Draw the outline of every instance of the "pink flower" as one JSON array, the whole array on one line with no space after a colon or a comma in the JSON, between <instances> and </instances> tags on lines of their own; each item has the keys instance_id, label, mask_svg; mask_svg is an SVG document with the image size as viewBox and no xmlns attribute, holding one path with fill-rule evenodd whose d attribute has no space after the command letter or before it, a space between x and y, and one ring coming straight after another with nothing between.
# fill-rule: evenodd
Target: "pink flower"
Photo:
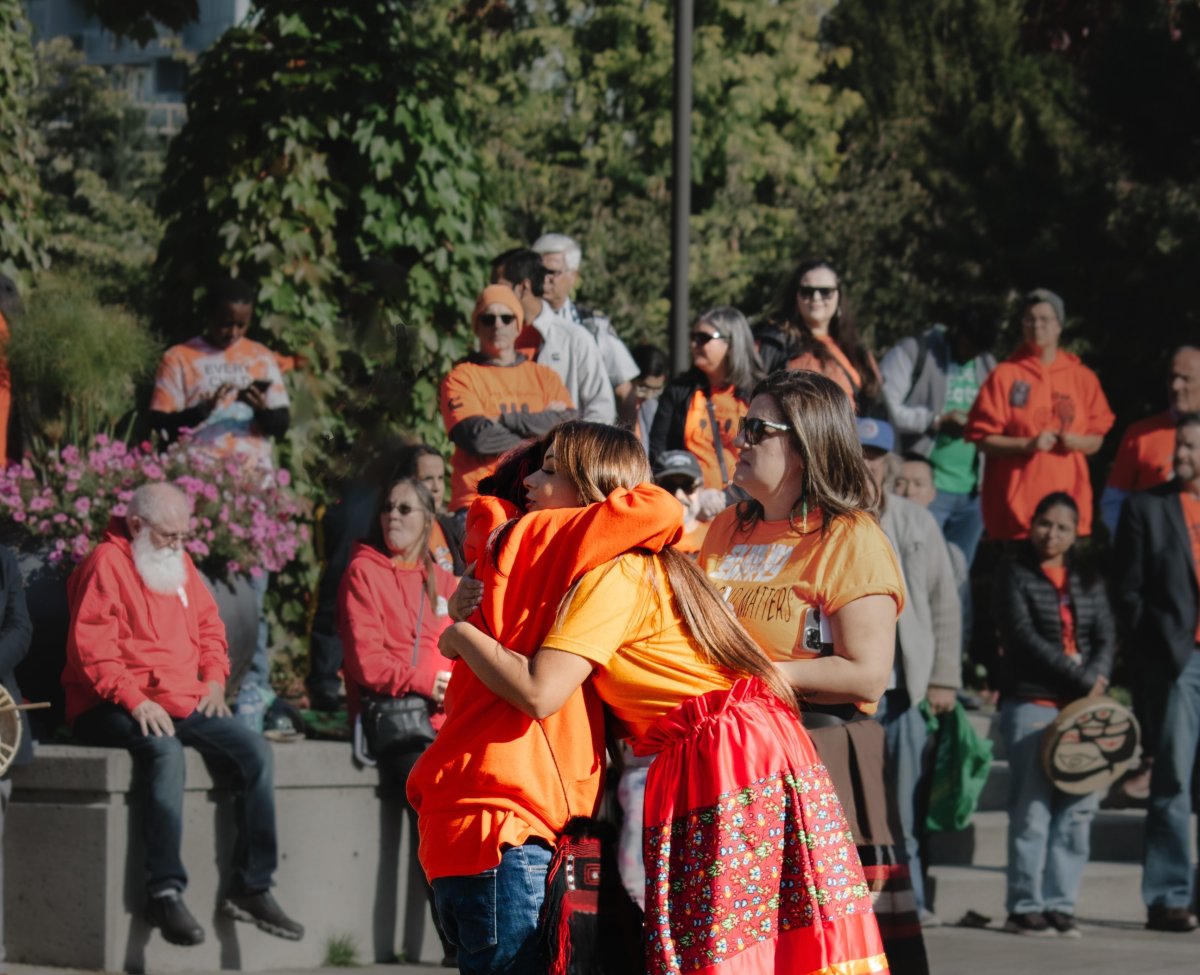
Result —
<instances>
[{"instance_id":1,"label":"pink flower","mask_svg":"<svg viewBox=\"0 0 1200 975\"><path fill-rule=\"evenodd\" d=\"M91 500L87 497L80 497L74 501L74 507L80 517L87 517L91 508Z\"/></svg>"}]
</instances>

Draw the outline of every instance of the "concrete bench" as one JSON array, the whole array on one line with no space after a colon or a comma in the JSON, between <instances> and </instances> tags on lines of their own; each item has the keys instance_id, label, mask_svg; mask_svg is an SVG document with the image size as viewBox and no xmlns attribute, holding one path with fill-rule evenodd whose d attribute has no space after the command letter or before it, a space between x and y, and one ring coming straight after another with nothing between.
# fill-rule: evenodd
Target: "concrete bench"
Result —
<instances>
[{"instance_id":1,"label":"concrete bench","mask_svg":"<svg viewBox=\"0 0 1200 975\"><path fill-rule=\"evenodd\" d=\"M132 789L132 760L124 750L61 745L40 746L35 763L13 771L14 788L4 834L5 931L10 962L103 971L174 972L227 969L253 971L321 966L331 938L350 938L361 962L392 960L403 934L409 955L436 961L442 956L416 872L409 873L407 823L400 800L380 794L376 771L354 768L347 743L305 741L273 745L280 858L275 890L284 909L307 928L303 941L287 942L217 915L216 909L228 878L234 834L232 796L225 784L214 781L200 756L189 748L184 809L184 861L189 873L188 904L208 933L204 944L188 949L170 945L141 919L145 899L140 801Z\"/></svg>"}]
</instances>

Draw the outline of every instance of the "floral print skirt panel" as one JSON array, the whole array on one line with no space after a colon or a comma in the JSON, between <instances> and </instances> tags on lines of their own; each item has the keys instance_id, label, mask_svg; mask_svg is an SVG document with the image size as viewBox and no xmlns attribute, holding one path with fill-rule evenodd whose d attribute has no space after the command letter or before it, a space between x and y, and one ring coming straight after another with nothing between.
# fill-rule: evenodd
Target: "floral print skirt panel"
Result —
<instances>
[{"instance_id":1,"label":"floral print skirt panel","mask_svg":"<svg viewBox=\"0 0 1200 975\"><path fill-rule=\"evenodd\" d=\"M758 680L741 679L727 690L711 692L687 701L662 718L634 746L639 755L657 753L646 782L644 850L647 876L645 925L647 973L694 972L742 975L776 972L797 975L862 975L889 972L869 889L840 801L808 735L795 717Z\"/></svg>"}]
</instances>

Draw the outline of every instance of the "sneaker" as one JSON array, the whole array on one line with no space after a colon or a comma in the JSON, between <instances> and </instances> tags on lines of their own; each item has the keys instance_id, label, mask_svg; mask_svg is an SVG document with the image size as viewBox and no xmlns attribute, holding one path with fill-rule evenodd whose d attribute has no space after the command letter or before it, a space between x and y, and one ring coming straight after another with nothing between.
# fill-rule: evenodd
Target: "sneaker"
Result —
<instances>
[{"instance_id":1,"label":"sneaker","mask_svg":"<svg viewBox=\"0 0 1200 975\"><path fill-rule=\"evenodd\" d=\"M1191 932L1197 928L1200 924L1195 914L1184 907L1167 907L1160 904L1149 908L1146 928L1152 930L1181 933Z\"/></svg>"},{"instance_id":2,"label":"sneaker","mask_svg":"<svg viewBox=\"0 0 1200 975\"><path fill-rule=\"evenodd\" d=\"M1047 920L1046 916L1040 912L1030 912L1026 913L1014 913L1009 915L1004 926L1006 932L1022 935L1039 936L1054 936L1056 933Z\"/></svg>"},{"instance_id":3,"label":"sneaker","mask_svg":"<svg viewBox=\"0 0 1200 975\"><path fill-rule=\"evenodd\" d=\"M943 926L942 920L935 914L926 908L921 908L919 915L919 923L922 928L935 928Z\"/></svg>"},{"instance_id":4,"label":"sneaker","mask_svg":"<svg viewBox=\"0 0 1200 975\"><path fill-rule=\"evenodd\" d=\"M160 930L165 940L172 944L182 946L193 946L201 944L205 939L205 932L188 909L179 893L174 890L160 895L150 897L145 916L147 923Z\"/></svg>"},{"instance_id":5,"label":"sneaker","mask_svg":"<svg viewBox=\"0 0 1200 975\"><path fill-rule=\"evenodd\" d=\"M1081 933L1073 915L1055 910L1047 910L1045 914L1045 919L1053 930L1063 937L1070 938L1081 938Z\"/></svg>"},{"instance_id":6,"label":"sneaker","mask_svg":"<svg viewBox=\"0 0 1200 975\"><path fill-rule=\"evenodd\" d=\"M289 918L278 905L269 891L262 892L235 897L227 897L220 906L220 913L236 920L254 923L259 929L275 936L288 940L299 941L305 932L303 926Z\"/></svg>"}]
</instances>

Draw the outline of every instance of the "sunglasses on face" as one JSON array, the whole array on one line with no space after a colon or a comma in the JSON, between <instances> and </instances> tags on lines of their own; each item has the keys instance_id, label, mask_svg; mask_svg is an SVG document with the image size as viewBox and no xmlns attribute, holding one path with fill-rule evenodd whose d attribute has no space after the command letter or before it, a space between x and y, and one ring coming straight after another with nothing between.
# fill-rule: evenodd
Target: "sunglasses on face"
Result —
<instances>
[{"instance_id":1,"label":"sunglasses on face","mask_svg":"<svg viewBox=\"0 0 1200 975\"><path fill-rule=\"evenodd\" d=\"M486 327L494 327L499 322L505 325L510 325L515 322L516 316L512 314L501 314L485 313L479 316L480 323Z\"/></svg>"},{"instance_id":2,"label":"sunglasses on face","mask_svg":"<svg viewBox=\"0 0 1200 975\"><path fill-rule=\"evenodd\" d=\"M739 420L738 434L747 446L757 446L764 438L772 433L781 433L791 430L790 425L767 420L759 417L744 417Z\"/></svg>"},{"instance_id":3,"label":"sunglasses on face","mask_svg":"<svg viewBox=\"0 0 1200 975\"><path fill-rule=\"evenodd\" d=\"M819 296L822 300L828 300L838 293L839 289L838 286L826 287L818 287L801 285L798 288L799 297L809 300Z\"/></svg>"},{"instance_id":4,"label":"sunglasses on face","mask_svg":"<svg viewBox=\"0 0 1200 975\"><path fill-rule=\"evenodd\" d=\"M384 514L397 513L402 516L406 516L416 511L421 510L416 507L406 503L390 503L384 506L383 510Z\"/></svg>"},{"instance_id":5,"label":"sunglasses on face","mask_svg":"<svg viewBox=\"0 0 1200 975\"><path fill-rule=\"evenodd\" d=\"M717 332L713 332L693 331L690 335L690 342L694 345L701 347L705 346L708 342L714 339L724 339L726 337Z\"/></svg>"}]
</instances>

